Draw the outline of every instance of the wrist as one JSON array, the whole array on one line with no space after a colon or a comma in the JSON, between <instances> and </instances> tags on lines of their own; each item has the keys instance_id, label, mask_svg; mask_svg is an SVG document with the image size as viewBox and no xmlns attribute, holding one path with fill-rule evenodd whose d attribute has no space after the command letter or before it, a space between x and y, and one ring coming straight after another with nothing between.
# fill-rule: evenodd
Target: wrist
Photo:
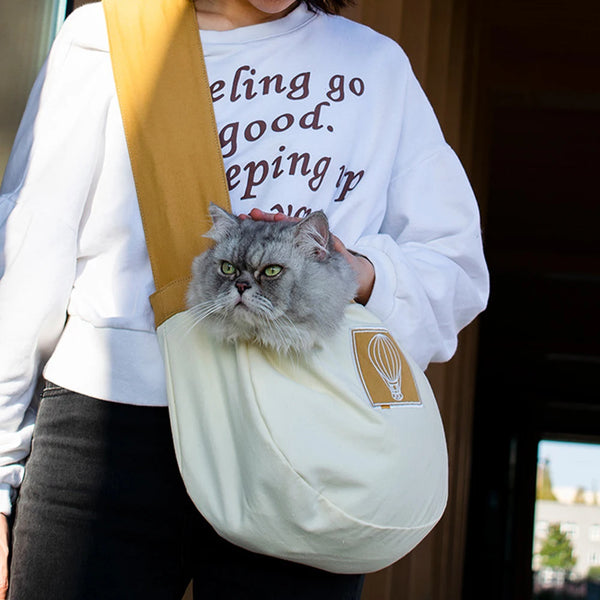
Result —
<instances>
[{"instance_id":1,"label":"wrist","mask_svg":"<svg viewBox=\"0 0 600 600\"><path fill-rule=\"evenodd\" d=\"M357 279L358 287L355 298L355 301L365 306L371 295L375 280L375 272L374 267L370 260L365 256L352 250L347 250L353 257L352 265L357 275Z\"/></svg>"}]
</instances>

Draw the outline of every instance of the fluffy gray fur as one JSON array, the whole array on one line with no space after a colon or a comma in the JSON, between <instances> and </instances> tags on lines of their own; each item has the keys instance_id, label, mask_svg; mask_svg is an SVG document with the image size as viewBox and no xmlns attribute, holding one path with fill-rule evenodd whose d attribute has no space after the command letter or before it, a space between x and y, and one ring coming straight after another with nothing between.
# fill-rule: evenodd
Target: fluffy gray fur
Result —
<instances>
[{"instance_id":1,"label":"fluffy gray fur","mask_svg":"<svg viewBox=\"0 0 600 600\"><path fill-rule=\"evenodd\" d=\"M326 216L322 211L312 213L297 223L242 220L211 204L210 211L213 227L206 235L217 242L212 248L195 258L192 267L192 277L187 296L188 306L197 324L201 321L217 339L225 341L246 341L260 344L278 351L303 353L315 346L320 339L332 335L340 325L346 305L355 297L357 286L355 273L343 256L334 250Z\"/></svg>"}]
</instances>

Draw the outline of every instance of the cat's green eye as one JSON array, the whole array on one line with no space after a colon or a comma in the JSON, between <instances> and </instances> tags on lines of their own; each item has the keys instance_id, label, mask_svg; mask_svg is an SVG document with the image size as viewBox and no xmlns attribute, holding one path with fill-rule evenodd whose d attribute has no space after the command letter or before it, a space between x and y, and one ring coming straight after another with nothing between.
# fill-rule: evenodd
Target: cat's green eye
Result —
<instances>
[{"instance_id":1,"label":"cat's green eye","mask_svg":"<svg viewBox=\"0 0 600 600\"><path fill-rule=\"evenodd\" d=\"M221 272L226 275L231 275L235 274L237 270L236 270L235 266L230 263L224 260L221 264Z\"/></svg>"},{"instance_id":2,"label":"cat's green eye","mask_svg":"<svg viewBox=\"0 0 600 600\"><path fill-rule=\"evenodd\" d=\"M273 277L277 275L281 272L283 268L281 266L277 265L268 265L263 271L264 275L268 277Z\"/></svg>"}]
</instances>

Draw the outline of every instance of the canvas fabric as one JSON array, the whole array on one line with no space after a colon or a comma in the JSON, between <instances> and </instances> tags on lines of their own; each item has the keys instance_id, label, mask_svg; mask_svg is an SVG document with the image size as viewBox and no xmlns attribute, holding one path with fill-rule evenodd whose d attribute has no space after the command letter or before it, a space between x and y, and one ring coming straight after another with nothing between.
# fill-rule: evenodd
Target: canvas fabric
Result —
<instances>
[{"instance_id":1,"label":"canvas fabric","mask_svg":"<svg viewBox=\"0 0 600 600\"><path fill-rule=\"evenodd\" d=\"M380 321L359 304L349 305L342 328L313 352L301 358L281 356L246 343L219 345L194 324L194 317L185 311L169 319L157 329L165 360L170 411L176 454L188 492L201 512L223 537L244 548L339 573L360 573L381 570L413 549L431 530L442 515L447 501L447 456L443 428L434 395L423 372L398 347Z\"/></svg>"}]
</instances>

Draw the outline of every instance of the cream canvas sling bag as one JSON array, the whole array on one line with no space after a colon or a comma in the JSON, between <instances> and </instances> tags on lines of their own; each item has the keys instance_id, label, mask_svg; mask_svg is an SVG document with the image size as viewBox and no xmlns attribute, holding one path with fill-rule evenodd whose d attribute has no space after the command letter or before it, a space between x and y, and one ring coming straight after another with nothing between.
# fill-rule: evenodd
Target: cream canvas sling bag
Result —
<instances>
[{"instance_id":1,"label":"cream canvas sling bag","mask_svg":"<svg viewBox=\"0 0 600 600\"><path fill-rule=\"evenodd\" d=\"M447 500L447 456L443 429L436 402L426 377L376 317L358 303L348 306L340 332L300 360L291 360L249 344L218 344L197 328L185 335L191 320L184 301L192 259L211 243L200 235L210 228L209 201L230 210L224 170L195 14L191 0L104 0L113 68L156 290L151 300L166 371L169 409L176 456L189 494L199 510L221 536L246 549L341 573L362 573L384 568L411 550L425 537L442 515Z\"/></svg>"}]
</instances>

